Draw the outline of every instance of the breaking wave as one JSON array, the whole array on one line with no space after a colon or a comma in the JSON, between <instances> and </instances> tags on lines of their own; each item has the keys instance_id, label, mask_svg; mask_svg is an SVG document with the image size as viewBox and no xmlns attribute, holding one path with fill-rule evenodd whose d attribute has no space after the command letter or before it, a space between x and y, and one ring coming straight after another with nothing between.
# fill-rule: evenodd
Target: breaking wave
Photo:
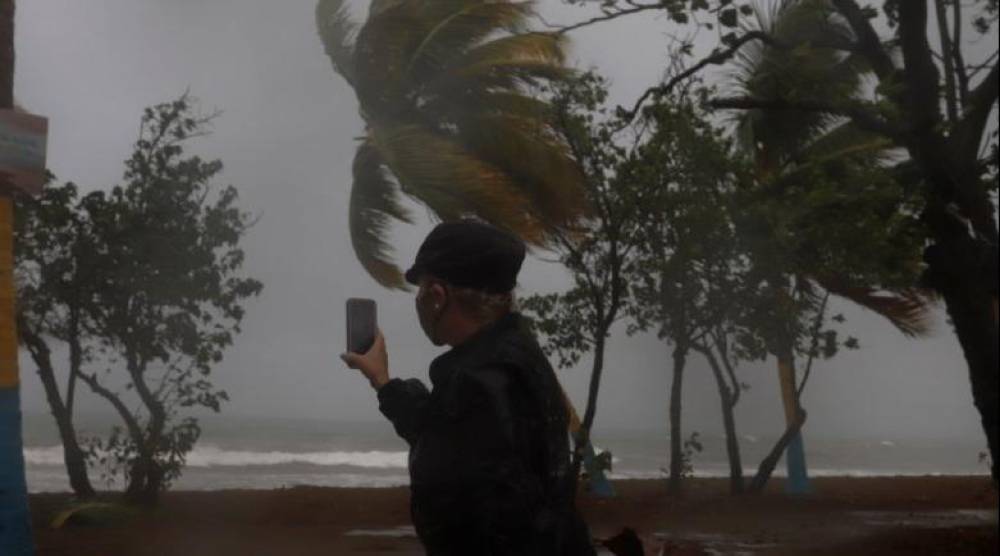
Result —
<instances>
[{"instance_id":1,"label":"breaking wave","mask_svg":"<svg viewBox=\"0 0 1000 556\"><path fill-rule=\"evenodd\" d=\"M303 452L229 450L209 445L196 447L187 457L187 466L192 467L204 467L227 466L234 467L257 466L272 466L294 464L306 464L320 466L344 466L375 469L405 469L407 465L407 451L349 451ZM24 448L25 462L30 465L63 465L63 455L61 446Z\"/></svg>"}]
</instances>

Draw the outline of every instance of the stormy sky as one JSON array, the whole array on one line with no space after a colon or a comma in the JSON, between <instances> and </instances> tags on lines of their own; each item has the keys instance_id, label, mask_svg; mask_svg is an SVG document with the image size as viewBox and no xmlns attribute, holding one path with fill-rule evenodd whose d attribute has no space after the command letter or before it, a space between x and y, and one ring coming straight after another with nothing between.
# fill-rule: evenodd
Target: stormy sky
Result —
<instances>
[{"instance_id":1,"label":"stormy sky","mask_svg":"<svg viewBox=\"0 0 1000 556\"><path fill-rule=\"evenodd\" d=\"M263 295L249 303L244 331L212 376L233 398L224 410L233 415L301 417L334 420L380 420L368 383L342 365L337 356L344 344L344 300L351 295L376 298L380 322L387 338L393 375L423 377L428 363L438 353L420 333L410 293L382 291L362 270L351 249L346 225L351 158L362 128L353 91L333 72L317 37L313 19L315 0L33 0L18 2L16 98L26 110L50 117L49 166L61 181L74 181L85 190L110 187L121 178L122 164L135 140L141 108L191 91L205 111L222 109L213 134L190 147L203 156L221 158L226 166L220 183L238 187L243 207L261 216L246 239L247 273L265 283ZM809 435L982 438L960 350L942 314L938 313L932 338L909 341L877 317L847 306L838 306L849 318L846 330L861 339L862 349L818 364L803 399L810 414ZM628 338L620 328L612 337L597 418L597 431L621 428L666 428L669 348L651 337ZM629 104L663 72L669 25L660 17L642 15L575 33L570 57L580 67L594 66L612 80L614 101ZM776 373L771 365L744 367L741 377L753 386L736 410L742 433L772 434L783 428ZM691 431L721 432L718 398L706 365L694 358L688 373L685 414ZM520 294L558 290L568 283L560 268L532 258L522 272ZM29 358L22 357L23 402L26 413L46 412L44 395ZM393 237L401 264L407 264L430 225L425 218L417 227L398 226ZM581 409L589 373L589 359L558 373ZM543 8L548 20L565 23L585 18L590 13L548 0ZM85 398L84 411L104 410L99 401Z\"/></svg>"}]
</instances>

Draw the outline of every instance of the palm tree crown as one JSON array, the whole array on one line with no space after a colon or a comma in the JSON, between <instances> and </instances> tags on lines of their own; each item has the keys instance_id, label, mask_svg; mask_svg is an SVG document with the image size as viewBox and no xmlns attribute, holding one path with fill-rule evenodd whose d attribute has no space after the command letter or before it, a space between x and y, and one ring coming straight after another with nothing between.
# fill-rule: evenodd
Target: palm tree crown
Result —
<instances>
[{"instance_id":1,"label":"palm tree crown","mask_svg":"<svg viewBox=\"0 0 1000 556\"><path fill-rule=\"evenodd\" d=\"M842 265L836 271L798 268L798 279L817 283L824 289L880 314L907 336L927 334L929 302L926 292L908 286L907 278L918 273L920 249L915 241L911 250L892 247L911 228L911 222L887 163L891 158L891 143L836 116L813 111L756 109L741 112L736 124L738 144L753 157L763 194L777 199L796 189L813 200L812 213L804 215L804 220L820 227L847 213L857 222L870 221L878 233L868 237L868 244L849 245L854 236L837 243L841 234L829 229L821 234L830 249L856 253L855 261L869 260L853 269ZM828 47L833 44L850 44L856 40L846 22L838 17L829 0L776 0L767 7L757 6L754 27L780 40L785 46L758 44L739 52L731 78L733 86L748 97L794 101L805 99L816 100L834 106L860 98L870 69L860 56ZM870 281L888 273L906 275L888 291ZM833 183L832 191L817 191L817 180ZM802 250L812 251L810 243L795 246ZM787 254L793 261L802 257L795 252ZM817 214L829 208L830 215Z\"/></svg>"},{"instance_id":2,"label":"palm tree crown","mask_svg":"<svg viewBox=\"0 0 1000 556\"><path fill-rule=\"evenodd\" d=\"M349 214L352 243L358 259L371 276L387 288L405 286L386 239L392 221L413 222L401 202L401 193L427 207L436 218L447 220L473 215L507 228L534 245L544 245L551 232L569 224L584 211L580 171L553 130L548 103L530 95L530 89L566 77L562 35L528 32L525 25L533 12L532 3L503 0L373 0L365 23L359 26L351 21L342 0L320 0L316 11L319 34L336 71L351 85L357 95L366 130L355 156Z\"/></svg>"}]
</instances>

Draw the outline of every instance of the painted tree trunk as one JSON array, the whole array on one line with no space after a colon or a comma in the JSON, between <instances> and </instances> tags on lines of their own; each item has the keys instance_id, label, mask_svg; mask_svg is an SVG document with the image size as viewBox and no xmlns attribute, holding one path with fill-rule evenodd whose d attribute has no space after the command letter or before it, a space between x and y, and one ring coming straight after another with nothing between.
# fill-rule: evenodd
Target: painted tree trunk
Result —
<instances>
[{"instance_id":1,"label":"painted tree trunk","mask_svg":"<svg viewBox=\"0 0 1000 556\"><path fill-rule=\"evenodd\" d=\"M807 470L804 446L801 430L798 430L790 439L786 451L785 459L788 478L785 484L785 493L797 495L808 494L812 491ZM796 394L796 382L794 360L790 355L778 356L778 371L787 426L791 427L797 422L796 417L800 410L798 398Z\"/></svg>"},{"instance_id":2,"label":"painted tree trunk","mask_svg":"<svg viewBox=\"0 0 1000 556\"><path fill-rule=\"evenodd\" d=\"M15 315L15 292L13 278L13 203L9 197L0 195L0 554L12 556L26 556L34 553L30 524L24 466L19 389L18 350ZM13 5L9 2L3 2L1 16L12 16ZM0 31L8 33L12 31L12 22L4 20L0 22ZM0 42L3 46L9 42Z\"/></svg>"},{"instance_id":3,"label":"painted tree trunk","mask_svg":"<svg viewBox=\"0 0 1000 556\"><path fill-rule=\"evenodd\" d=\"M684 468L684 462L682 426L682 394L683 376L687 355L687 349L682 345L676 345L673 351L673 371L671 385L669 408L670 444L670 466L668 484L668 493L677 494L681 491Z\"/></svg>"},{"instance_id":4,"label":"painted tree trunk","mask_svg":"<svg viewBox=\"0 0 1000 556\"><path fill-rule=\"evenodd\" d=\"M798 435L802 426L805 422L807 415L803 410L799 415L798 420L793 424L787 427L785 431L773 447L767 456L761 461L748 489L749 493L757 493L761 492L769 480L783 452L785 452L792 439Z\"/></svg>"}]
</instances>

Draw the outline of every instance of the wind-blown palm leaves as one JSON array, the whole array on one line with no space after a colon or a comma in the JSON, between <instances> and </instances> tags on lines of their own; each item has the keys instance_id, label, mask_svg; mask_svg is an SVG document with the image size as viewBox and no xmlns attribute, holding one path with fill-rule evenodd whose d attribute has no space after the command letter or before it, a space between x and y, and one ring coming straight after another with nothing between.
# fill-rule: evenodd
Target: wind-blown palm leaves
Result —
<instances>
[{"instance_id":1,"label":"wind-blown palm leaves","mask_svg":"<svg viewBox=\"0 0 1000 556\"><path fill-rule=\"evenodd\" d=\"M435 217L448 220L471 214L511 230L533 245L543 245L552 231L568 225L584 211L580 171L551 127L549 105L531 96L529 88L568 76L564 67L563 38L558 34L526 32L526 22L532 13L532 3L501 0L374 0L363 26L351 22L343 0L320 0L316 11L319 34L335 69L355 90L366 129L354 161L349 219L352 242L359 261L372 277L386 287L404 287L386 238L393 221L412 222L401 202L401 193L429 208Z\"/></svg>"},{"instance_id":2,"label":"wind-blown palm leaves","mask_svg":"<svg viewBox=\"0 0 1000 556\"><path fill-rule=\"evenodd\" d=\"M817 112L755 109L740 113L737 123L738 142L754 157L763 196L784 209L771 212L789 220L770 226L796 230L798 234L788 247L794 262L809 258L809 263L798 265L799 278L813 281L824 289L882 315L907 336L917 336L928 332L928 294L905 285L919 273L919 239L912 216L919 211L898 201L906 196L888 168L891 144L883 138L860 129L838 117ZM733 84L749 97L792 101L806 99L837 106L859 97L869 70L861 58L828 45L849 43L855 40L847 23L838 19L828 0L777 0L769 10L758 8L756 27L777 38L785 47L758 44L739 53L732 76ZM821 240L828 255L820 258L815 240Z\"/></svg>"}]
</instances>

